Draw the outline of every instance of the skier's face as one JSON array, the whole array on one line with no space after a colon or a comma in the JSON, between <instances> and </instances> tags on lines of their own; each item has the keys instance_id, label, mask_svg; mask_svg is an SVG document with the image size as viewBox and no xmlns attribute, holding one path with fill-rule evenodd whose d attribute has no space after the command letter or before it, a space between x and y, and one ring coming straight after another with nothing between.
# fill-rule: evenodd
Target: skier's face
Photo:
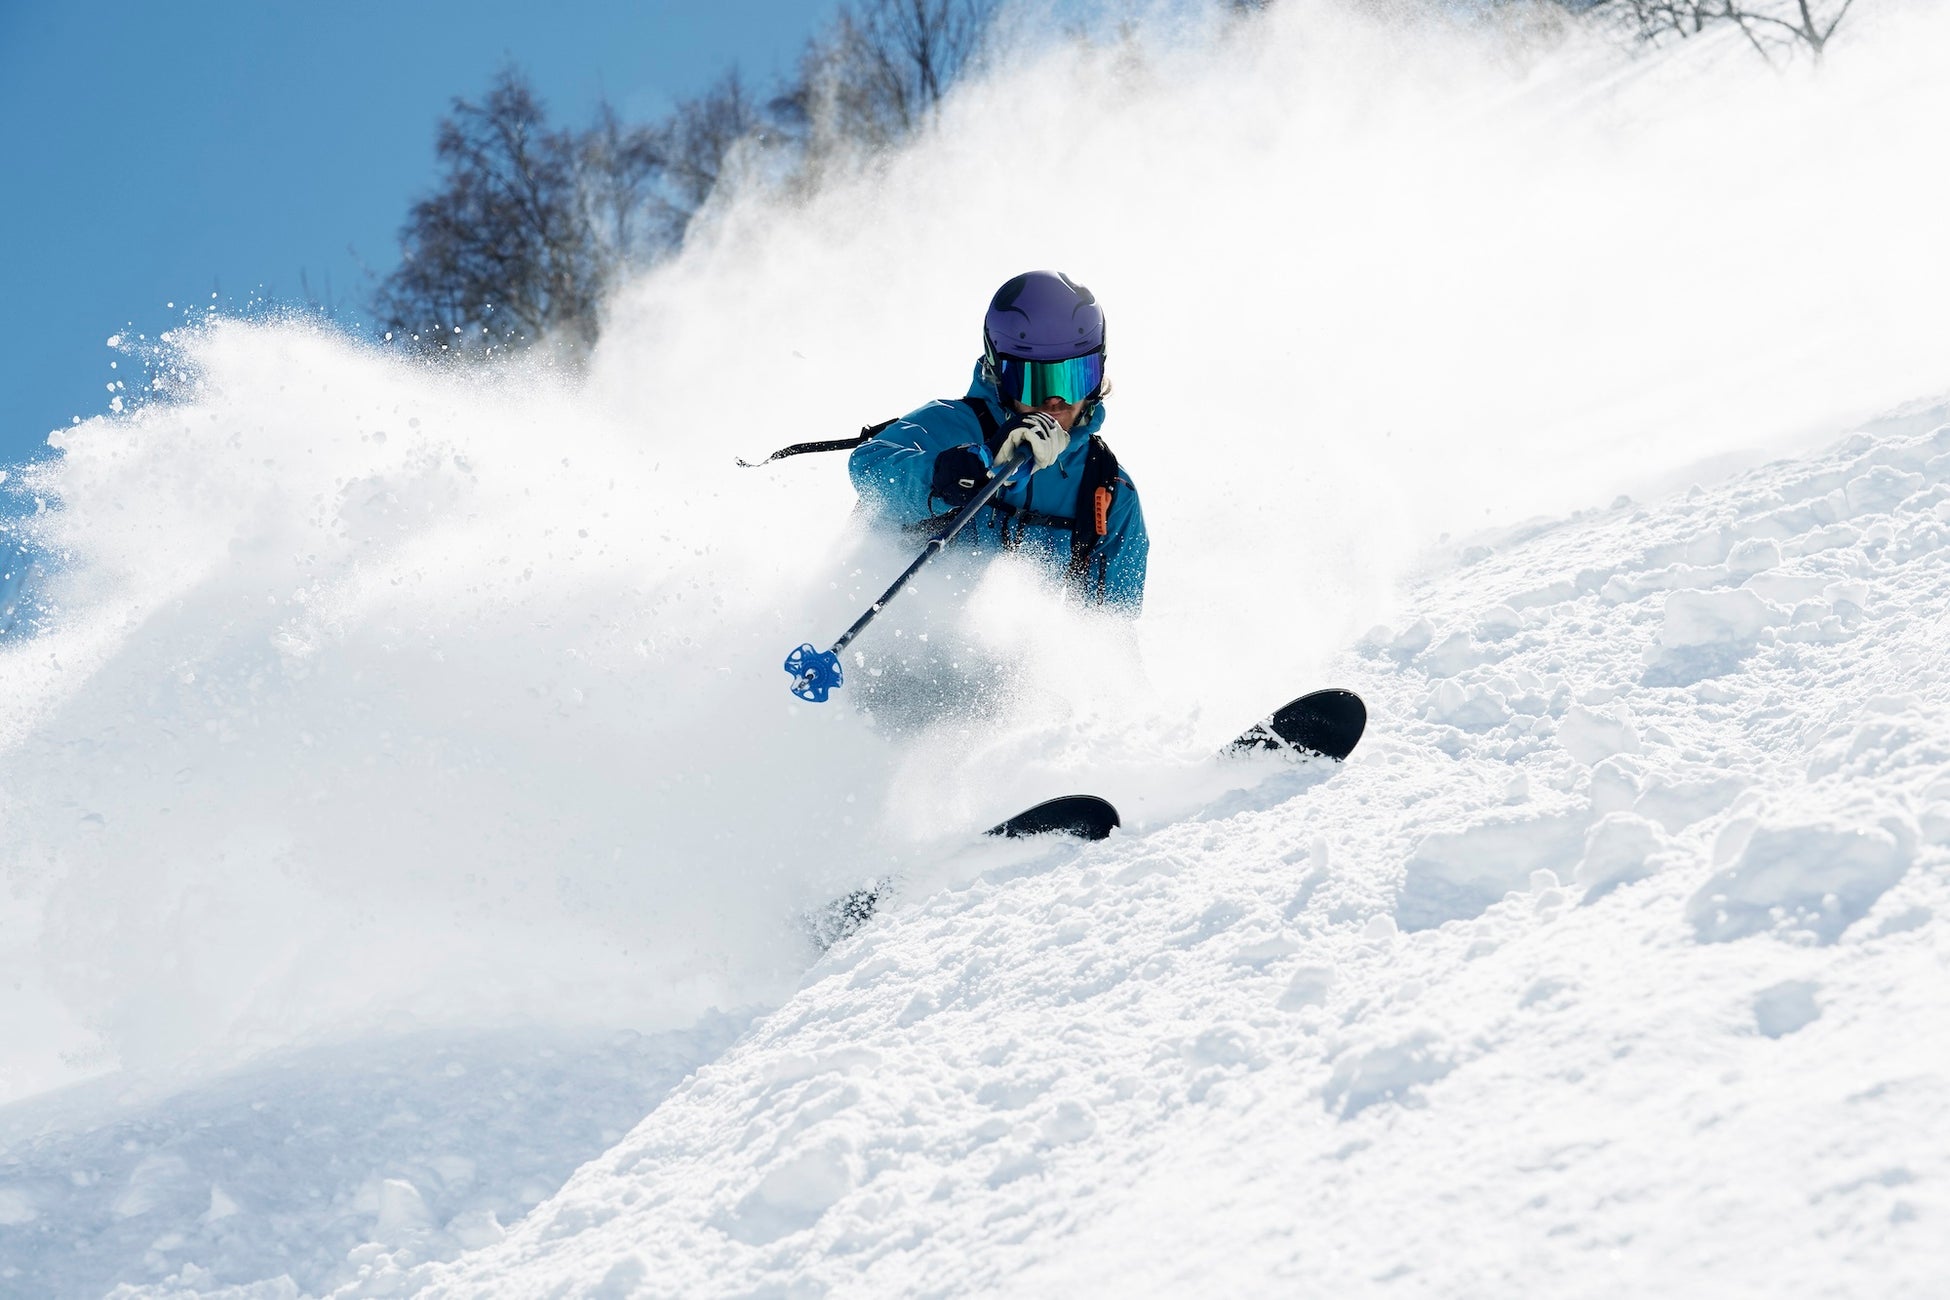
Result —
<instances>
[{"instance_id":1,"label":"skier's face","mask_svg":"<svg viewBox=\"0 0 1950 1300\"><path fill-rule=\"evenodd\" d=\"M1060 397L1050 397L1034 408L1019 402L1014 404L1018 410L1026 412L1032 409L1040 410L1052 415L1066 432L1072 429L1087 404L1087 400L1071 404L1065 404Z\"/></svg>"}]
</instances>

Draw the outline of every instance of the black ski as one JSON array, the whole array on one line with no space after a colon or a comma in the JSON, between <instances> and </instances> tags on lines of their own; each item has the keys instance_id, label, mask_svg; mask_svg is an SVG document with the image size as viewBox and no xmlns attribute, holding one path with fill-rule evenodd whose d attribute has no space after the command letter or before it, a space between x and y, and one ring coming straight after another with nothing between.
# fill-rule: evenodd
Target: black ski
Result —
<instances>
[{"instance_id":1,"label":"black ski","mask_svg":"<svg viewBox=\"0 0 1950 1300\"><path fill-rule=\"evenodd\" d=\"M1119 814L1110 802L1095 796L1080 795L1062 797L1039 804L989 829L985 834L1012 838L1044 834L1064 834L1091 841L1106 839L1112 829L1121 825Z\"/></svg>"},{"instance_id":2,"label":"black ski","mask_svg":"<svg viewBox=\"0 0 1950 1300\"><path fill-rule=\"evenodd\" d=\"M1107 801L1096 796L1078 795L1048 800L1009 818L986 831L986 835L1013 838L1050 834L1065 835L1088 841L1104 840L1122 822L1116 808ZM891 878L868 888L858 889L806 916L807 927L813 940L822 951L859 930L874 915L883 892L892 884Z\"/></svg>"},{"instance_id":3,"label":"black ski","mask_svg":"<svg viewBox=\"0 0 1950 1300\"><path fill-rule=\"evenodd\" d=\"M1364 734L1368 711L1359 696L1350 691L1336 688L1308 693L1284 705L1270 717L1255 724L1221 751L1226 754L1240 754L1262 749L1291 750L1343 761L1356 747Z\"/></svg>"}]
</instances>

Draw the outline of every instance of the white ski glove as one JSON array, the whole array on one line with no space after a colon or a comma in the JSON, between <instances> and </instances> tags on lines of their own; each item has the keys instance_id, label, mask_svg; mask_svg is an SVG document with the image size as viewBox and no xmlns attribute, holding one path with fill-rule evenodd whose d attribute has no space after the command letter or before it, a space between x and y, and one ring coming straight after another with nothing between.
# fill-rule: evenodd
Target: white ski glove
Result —
<instances>
[{"instance_id":1,"label":"white ski glove","mask_svg":"<svg viewBox=\"0 0 1950 1300\"><path fill-rule=\"evenodd\" d=\"M1010 423L1011 430L996 453L995 464L1006 464L1025 452L1033 458L1035 471L1046 469L1060 457L1069 445L1070 435L1052 415L1042 410L1018 414Z\"/></svg>"}]
</instances>

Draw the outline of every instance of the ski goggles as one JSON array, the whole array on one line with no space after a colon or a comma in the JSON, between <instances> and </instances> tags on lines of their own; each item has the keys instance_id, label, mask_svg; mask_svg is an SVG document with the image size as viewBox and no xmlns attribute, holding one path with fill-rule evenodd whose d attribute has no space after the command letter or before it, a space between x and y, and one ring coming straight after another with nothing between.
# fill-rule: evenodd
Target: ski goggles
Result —
<instances>
[{"instance_id":1,"label":"ski goggles","mask_svg":"<svg viewBox=\"0 0 1950 1300\"><path fill-rule=\"evenodd\" d=\"M1039 408L1050 397L1058 398L1068 406L1095 396L1102 388L1105 371L1105 353L1101 348L1085 355L1056 361L1036 361L990 352L989 359L1001 397L1010 402Z\"/></svg>"}]
</instances>

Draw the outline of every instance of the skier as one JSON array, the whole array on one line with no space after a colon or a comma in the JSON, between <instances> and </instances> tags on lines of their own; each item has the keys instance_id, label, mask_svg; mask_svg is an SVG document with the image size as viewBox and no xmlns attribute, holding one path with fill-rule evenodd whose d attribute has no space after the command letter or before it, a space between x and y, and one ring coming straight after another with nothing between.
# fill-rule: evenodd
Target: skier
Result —
<instances>
[{"instance_id":1,"label":"skier","mask_svg":"<svg viewBox=\"0 0 1950 1300\"><path fill-rule=\"evenodd\" d=\"M1034 472L1010 482L956 540L981 548L1021 551L1065 572L1073 590L1087 602L1135 616L1143 597L1149 542L1136 489L1098 433L1105 419L1105 316L1089 290L1057 272L1032 271L1008 280L994 295L984 320L984 350L965 398L933 401L874 431L852 451L848 469L857 492L875 522L920 532L931 530L976 495L995 467L1024 454L1034 459Z\"/></svg>"}]
</instances>

